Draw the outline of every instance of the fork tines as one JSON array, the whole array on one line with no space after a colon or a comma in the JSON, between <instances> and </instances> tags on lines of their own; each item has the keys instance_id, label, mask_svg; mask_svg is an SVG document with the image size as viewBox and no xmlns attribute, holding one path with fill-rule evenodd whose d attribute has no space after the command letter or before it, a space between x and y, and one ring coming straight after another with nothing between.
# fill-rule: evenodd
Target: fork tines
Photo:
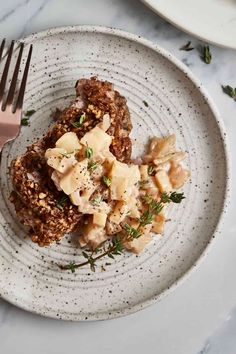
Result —
<instances>
[{"instance_id":1,"label":"fork tines","mask_svg":"<svg viewBox=\"0 0 236 354\"><path fill-rule=\"evenodd\" d=\"M18 109L22 108L25 90L27 79L33 47L32 44L30 46L27 59L24 70L21 82L17 99L15 104L13 107L14 96L16 89L17 80L19 72L22 55L24 47L24 43L20 43L17 49L19 49L18 55L10 85L8 93L6 98L4 101L4 96L7 80L9 70L12 56L14 49L15 42L12 41L8 52L5 65L3 71L0 83L0 110L4 111L9 108L14 112ZM6 40L4 39L1 44L0 49L0 62L2 58Z\"/></svg>"}]
</instances>

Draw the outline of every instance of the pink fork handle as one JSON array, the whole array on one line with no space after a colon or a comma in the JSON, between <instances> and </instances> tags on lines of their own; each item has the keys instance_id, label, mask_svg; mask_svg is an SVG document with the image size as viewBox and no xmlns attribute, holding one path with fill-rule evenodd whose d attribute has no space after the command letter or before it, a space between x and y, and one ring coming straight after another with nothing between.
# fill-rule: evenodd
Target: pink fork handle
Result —
<instances>
[{"instance_id":1,"label":"pink fork handle","mask_svg":"<svg viewBox=\"0 0 236 354\"><path fill-rule=\"evenodd\" d=\"M8 140L9 142L9 138L8 137L4 137L0 136L0 153L2 151L3 147Z\"/></svg>"}]
</instances>

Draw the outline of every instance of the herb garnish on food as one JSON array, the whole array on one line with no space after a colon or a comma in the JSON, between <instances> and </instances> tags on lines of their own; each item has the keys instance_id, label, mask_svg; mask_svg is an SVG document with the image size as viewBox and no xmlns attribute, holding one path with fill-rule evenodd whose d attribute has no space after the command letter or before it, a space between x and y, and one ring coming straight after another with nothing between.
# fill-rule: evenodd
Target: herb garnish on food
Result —
<instances>
[{"instance_id":1,"label":"herb garnish on food","mask_svg":"<svg viewBox=\"0 0 236 354\"><path fill-rule=\"evenodd\" d=\"M140 229L135 229L135 228L128 224L125 224L123 228L130 237L131 240L135 238L139 238L141 235L141 231L138 230Z\"/></svg>"},{"instance_id":2,"label":"herb garnish on food","mask_svg":"<svg viewBox=\"0 0 236 354\"><path fill-rule=\"evenodd\" d=\"M184 193L181 193L173 192L169 194L163 191L160 201L157 201L151 197L148 193L143 198L144 203L147 204L148 208L144 211L139 220L139 224L136 230L128 224L125 224L124 228L125 230L128 234L129 235L128 240L132 240L133 238L137 238L141 236L142 234L140 231L141 228L147 225L152 223L154 216L155 215L159 215L163 208L165 203L169 203L171 202L175 203L179 203L185 198L183 194Z\"/></svg>"},{"instance_id":3,"label":"herb garnish on food","mask_svg":"<svg viewBox=\"0 0 236 354\"><path fill-rule=\"evenodd\" d=\"M123 227L123 232L118 233L111 241L105 241L100 244L95 250L86 252L83 251L82 254L86 261L81 263L70 262L69 264L65 265L58 265L60 269L65 270L70 270L73 274L75 271L75 269L82 267L89 264L92 271L95 271L96 263L97 260L107 256L113 259L115 255L120 255L124 248L123 241L131 241L136 238L139 238L142 234L142 227L152 223L154 216L159 214L162 210L165 203L180 203L184 197L183 193L179 193L175 192L169 193L164 192L161 196L160 201L153 199L150 195L146 194L143 198L144 202L147 206L147 209L143 213L139 219L139 223L137 229L127 223ZM97 197L92 201L97 201L101 202L101 198ZM99 252L103 252L98 255L96 254Z\"/></svg>"},{"instance_id":4,"label":"herb garnish on food","mask_svg":"<svg viewBox=\"0 0 236 354\"><path fill-rule=\"evenodd\" d=\"M149 107L148 103L144 100L143 99L143 104L147 107Z\"/></svg>"},{"instance_id":5,"label":"herb garnish on food","mask_svg":"<svg viewBox=\"0 0 236 354\"><path fill-rule=\"evenodd\" d=\"M56 204L56 207L60 209L61 210L63 210L63 208L68 201L68 196L65 194L63 194L58 200Z\"/></svg>"},{"instance_id":6,"label":"herb garnish on food","mask_svg":"<svg viewBox=\"0 0 236 354\"><path fill-rule=\"evenodd\" d=\"M111 185L112 181L111 179L106 176L103 176L102 178L102 182L103 182L105 186L109 187Z\"/></svg>"},{"instance_id":7,"label":"herb garnish on food","mask_svg":"<svg viewBox=\"0 0 236 354\"><path fill-rule=\"evenodd\" d=\"M87 146L86 150L85 151L85 157L89 159L92 158L93 154L93 149Z\"/></svg>"},{"instance_id":8,"label":"herb garnish on food","mask_svg":"<svg viewBox=\"0 0 236 354\"><path fill-rule=\"evenodd\" d=\"M148 171L148 175L150 175L150 176L154 174L155 172L155 166L151 165L149 165L148 168L147 173Z\"/></svg>"},{"instance_id":9,"label":"herb garnish on food","mask_svg":"<svg viewBox=\"0 0 236 354\"><path fill-rule=\"evenodd\" d=\"M99 205L101 203L102 199L102 197L100 196L98 196L96 197L91 200L91 204L95 206L95 205Z\"/></svg>"},{"instance_id":10,"label":"herb garnish on food","mask_svg":"<svg viewBox=\"0 0 236 354\"><path fill-rule=\"evenodd\" d=\"M191 41L188 41L186 44L181 47L180 46L180 50L186 51L190 51L194 49L194 47L191 47Z\"/></svg>"},{"instance_id":11,"label":"herb garnish on food","mask_svg":"<svg viewBox=\"0 0 236 354\"><path fill-rule=\"evenodd\" d=\"M73 122L72 125L76 128L77 128L81 127L86 118L85 114L83 113L80 117L78 121Z\"/></svg>"},{"instance_id":12,"label":"herb garnish on food","mask_svg":"<svg viewBox=\"0 0 236 354\"><path fill-rule=\"evenodd\" d=\"M236 101L236 88L234 88L229 85L223 86L222 84L222 88L223 92L232 98Z\"/></svg>"},{"instance_id":13,"label":"herb garnish on food","mask_svg":"<svg viewBox=\"0 0 236 354\"><path fill-rule=\"evenodd\" d=\"M92 171L92 172L97 169L98 165L98 163L92 160L88 162L88 170Z\"/></svg>"},{"instance_id":14,"label":"herb garnish on food","mask_svg":"<svg viewBox=\"0 0 236 354\"><path fill-rule=\"evenodd\" d=\"M72 156L70 155L72 154L68 153L61 152L60 155L64 156L63 157L69 158Z\"/></svg>"},{"instance_id":15,"label":"herb garnish on food","mask_svg":"<svg viewBox=\"0 0 236 354\"><path fill-rule=\"evenodd\" d=\"M139 181L138 183L140 187L141 188L150 181L146 180L141 180L143 181Z\"/></svg>"},{"instance_id":16,"label":"herb garnish on food","mask_svg":"<svg viewBox=\"0 0 236 354\"><path fill-rule=\"evenodd\" d=\"M168 193L164 192L163 191L161 198L161 202L166 203L170 203L171 201L175 203L179 203L184 199L185 199L184 193L182 193L172 192L169 196Z\"/></svg>"}]
</instances>

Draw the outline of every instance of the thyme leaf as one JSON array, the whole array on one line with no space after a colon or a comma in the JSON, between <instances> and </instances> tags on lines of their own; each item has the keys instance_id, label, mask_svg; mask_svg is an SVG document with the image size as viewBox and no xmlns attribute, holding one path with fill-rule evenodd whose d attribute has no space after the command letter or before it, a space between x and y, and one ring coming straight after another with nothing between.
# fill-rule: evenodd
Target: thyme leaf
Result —
<instances>
[{"instance_id":1,"label":"thyme leaf","mask_svg":"<svg viewBox=\"0 0 236 354\"><path fill-rule=\"evenodd\" d=\"M77 128L81 127L86 118L85 114L83 113L80 117L78 121L73 122L72 125L76 128Z\"/></svg>"},{"instance_id":2,"label":"thyme leaf","mask_svg":"<svg viewBox=\"0 0 236 354\"><path fill-rule=\"evenodd\" d=\"M75 262L71 262L68 264L68 268L66 268L72 272L70 273L75 273L76 266L75 268Z\"/></svg>"},{"instance_id":3,"label":"thyme leaf","mask_svg":"<svg viewBox=\"0 0 236 354\"><path fill-rule=\"evenodd\" d=\"M89 147L87 147L85 151L85 157L89 159L92 158L93 154L93 149Z\"/></svg>"},{"instance_id":4,"label":"thyme leaf","mask_svg":"<svg viewBox=\"0 0 236 354\"><path fill-rule=\"evenodd\" d=\"M133 239L133 238L137 238L141 236L141 232L137 229L136 229L130 225L126 223L123 228L129 236Z\"/></svg>"},{"instance_id":5,"label":"thyme leaf","mask_svg":"<svg viewBox=\"0 0 236 354\"><path fill-rule=\"evenodd\" d=\"M223 86L222 84L222 88L223 92L232 98L236 101L236 88L234 88L229 85Z\"/></svg>"},{"instance_id":6,"label":"thyme leaf","mask_svg":"<svg viewBox=\"0 0 236 354\"><path fill-rule=\"evenodd\" d=\"M98 165L98 163L92 160L88 162L88 170L92 171L92 172L97 169Z\"/></svg>"},{"instance_id":7,"label":"thyme leaf","mask_svg":"<svg viewBox=\"0 0 236 354\"><path fill-rule=\"evenodd\" d=\"M171 202L176 203L180 203L185 197L184 198L184 193L181 193L173 192L168 195L168 193L164 192L163 191L161 198L161 202L164 203L169 203Z\"/></svg>"},{"instance_id":8,"label":"thyme leaf","mask_svg":"<svg viewBox=\"0 0 236 354\"><path fill-rule=\"evenodd\" d=\"M155 166L154 165L150 165L149 164L148 168L147 172L148 170L148 175L150 175L150 176L154 174L155 172Z\"/></svg>"},{"instance_id":9,"label":"thyme leaf","mask_svg":"<svg viewBox=\"0 0 236 354\"><path fill-rule=\"evenodd\" d=\"M24 126L29 126L29 118L36 112L33 108L32 110L29 110L24 113L24 116L21 120L21 125Z\"/></svg>"},{"instance_id":10,"label":"thyme leaf","mask_svg":"<svg viewBox=\"0 0 236 354\"><path fill-rule=\"evenodd\" d=\"M181 47L180 46L180 50L185 51L190 51L194 49L194 47L191 47L191 41L188 41L186 44Z\"/></svg>"},{"instance_id":11,"label":"thyme leaf","mask_svg":"<svg viewBox=\"0 0 236 354\"><path fill-rule=\"evenodd\" d=\"M140 222L139 227L145 226L152 223L153 219L153 215L151 214L149 210L146 210L141 216L139 220Z\"/></svg>"},{"instance_id":12,"label":"thyme leaf","mask_svg":"<svg viewBox=\"0 0 236 354\"><path fill-rule=\"evenodd\" d=\"M209 45L205 45L207 46L202 46L201 49L201 58L206 64L210 64L212 59L212 56L210 50Z\"/></svg>"},{"instance_id":13,"label":"thyme leaf","mask_svg":"<svg viewBox=\"0 0 236 354\"><path fill-rule=\"evenodd\" d=\"M31 110L26 111L24 115L26 116L24 117L28 117L28 118L32 116L36 111L33 109Z\"/></svg>"},{"instance_id":14,"label":"thyme leaf","mask_svg":"<svg viewBox=\"0 0 236 354\"><path fill-rule=\"evenodd\" d=\"M103 176L102 178L102 182L103 182L105 186L109 187L111 185L112 181L111 179L106 176Z\"/></svg>"},{"instance_id":15,"label":"thyme leaf","mask_svg":"<svg viewBox=\"0 0 236 354\"><path fill-rule=\"evenodd\" d=\"M62 270L70 270L73 274L75 271L75 269L88 265L90 266L91 271L95 272L96 270L96 261L107 256L110 258L114 259L116 255L121 255L123 251L124 248L122 244L121 240L119 236L115 236L112 241L108 242L106 247L103 252L98 255L96 255L96 250L92 251L91 250L89 254L85 252L81 253L86 260L87 261L79 263L71 262L69 264L63 265L58 264L58 267ZM100 248L100 245L97 247Z\"/></svg>"},{"instance_id":16,"label":"thyme leaf","mask_svg":"<svg viewBox=\"0 0 236 354\"><path fill-rule=\"evenodd\" d=\"M29 118L25 118L27 117L21 119L21 125L24 126L28 126L29 124Z\"/></svg>"},{"instance_id":17,"label":"thyme leaf","mask_svg":"<svg viewBox=\"0 0 236 354\"><path fill-rule=\"evenodd\" d=\"M140 187L141 188L146 184L148 183L148 180L141 180L143 181L139 181L138 184Z\"/></svg>"},{"instance_id":18,"label":"thyme leaf","mask_svg":"<svg viewBox=\"0 0 236 354\"><path fill-rule=\"evenodd\" d=\"M58 200L56 204L56 207L61 210L63 210L64 207L68 201L69 200L67 195L65 194L63 194Z\"/></svg>"},{"instance_id":19,"label":"thyme leaf","mask_svg":"<svg viewBox=\"0 0 236 354\"><path fill-rule=\"evenodd\" d=\"M62 153L64 152L60 153L60 155L64 156L62 157L70 158L71 156L71 154L67 153Z\"/></svg>"},{"instance_id":20,"label":"thyme leaf","mask_svg":"<svg viewBox=\"0 0 236 354\"><path fill-rule=\"evenodd\" d=\"M102 199L102 197L100 196L98 196L96 197L91 200L91 204L95 206L95 205L99 205L101 203Z\"/></svg>"}]
</instances>

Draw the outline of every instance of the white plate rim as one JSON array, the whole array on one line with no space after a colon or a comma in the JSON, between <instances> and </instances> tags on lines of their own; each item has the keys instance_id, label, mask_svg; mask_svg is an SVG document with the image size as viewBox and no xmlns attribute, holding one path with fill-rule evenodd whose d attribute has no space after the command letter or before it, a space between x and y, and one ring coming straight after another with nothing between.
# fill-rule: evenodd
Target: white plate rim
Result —
<instances>
[{"instance_id":1,"label":"white plate rim","mask_svg":"<svg viewBox=\"0 0 236 354\"><path fill-rule=\"evenodd\" d=\"M144 309L160 300L174 290L174 289L185 281L193 271L197 269L211 249L213 242L217 235L219 235L222 228L225 216L229 206L231 189L231 163L228 139L225 127L216 105L199 80L183 63L166 50L143 37L115 28L96 25L80 25L76 26L71 26L55 27L31 34L18 40L27 44L32 43L40 38L61 33L70 32L78 32L99 33L112 35L133 41L143 45L155 51L165 59L171 62L187 76L206 101L214 117L220 132L223 144L226 167L226 171L225 192L222 210L214 231L207 245L197 260L182 276L168 288L161 293L137 304L129 308L125 308L122 312L112 311L109 317L105 312L90 316L86 321L102 320L111 319L125 316ZM44 308L45 312L38 311L34 307L30 306L30 302L19 301L19 298L15 298L13 291L1 295L2 290L0 287L0 298L1 298L18 307L29 312L56 319L58 319L54 312L47 308ZM69 321L85 321L82 317L78 319L78 315L74 313L70 313L70 318L62 315L60 318Z\"/></svg>"},{"instance_id":2,"label":"white plate rim","mask_svg":"<svg viewBox=\"0 0 236 354\"><path fill-rule=\"evenodd\" d=\"M170 23L177 28L190 35L196 37L196 38L205 42L208 43L225 48L236 49L236 45L226 44L221 41L211 39L211 37L198 35L199 34L178 22L176 22L166 14L165 14L151 3L151 0L141 0L144 4L161 17L165 20Z\"/></svg>"}]
</instances>

